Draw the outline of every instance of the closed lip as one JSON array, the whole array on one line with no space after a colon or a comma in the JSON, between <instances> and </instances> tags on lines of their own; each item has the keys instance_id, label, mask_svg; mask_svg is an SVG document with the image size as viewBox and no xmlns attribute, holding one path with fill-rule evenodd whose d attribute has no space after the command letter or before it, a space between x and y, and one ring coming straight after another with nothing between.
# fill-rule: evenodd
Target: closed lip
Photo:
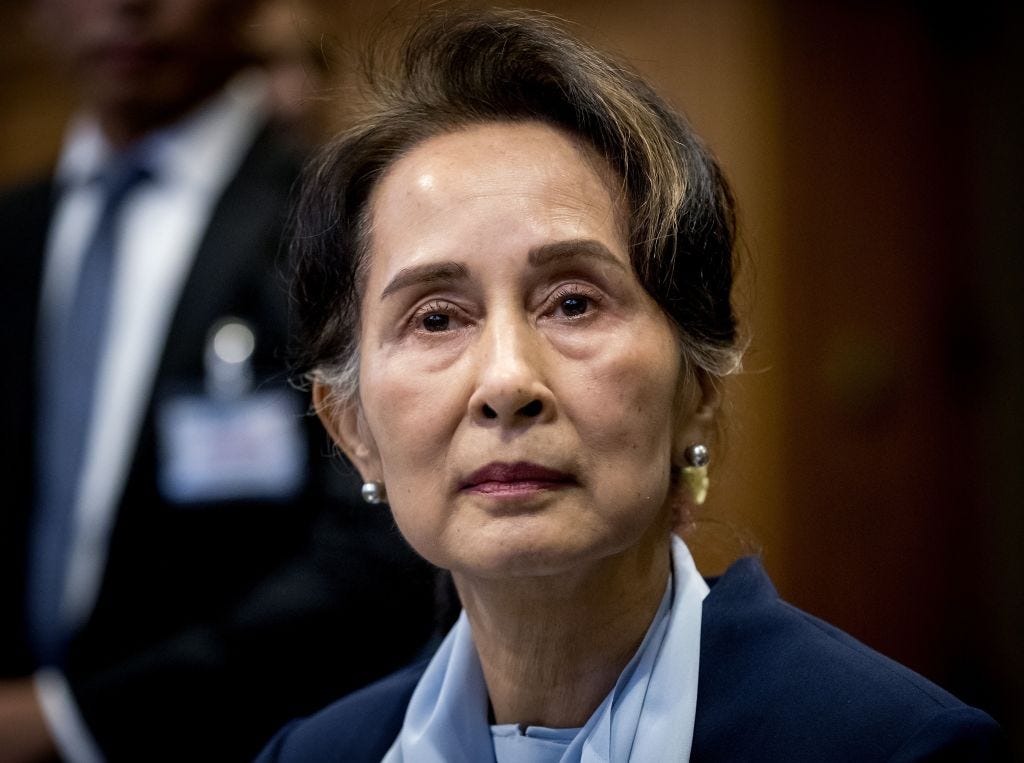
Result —
<instances>
[{"instance_id":1,"label":"closed lip","mask_svg":"<svg viewBox=\"0 0 1024 763\"><path fill-rule=\"evenodd\" d=\"M460 490L474 490L482 492L503 492L517 489L548 489L577 482L571 474L529 462L522 461L514 463L496 462L490 463L473 472L461 482Z\"/></svg>"}]
</instances>

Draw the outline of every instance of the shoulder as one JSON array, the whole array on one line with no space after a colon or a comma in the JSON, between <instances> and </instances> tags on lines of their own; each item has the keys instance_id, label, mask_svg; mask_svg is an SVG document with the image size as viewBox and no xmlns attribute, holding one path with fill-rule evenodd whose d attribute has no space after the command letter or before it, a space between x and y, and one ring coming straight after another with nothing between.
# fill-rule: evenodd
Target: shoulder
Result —
<instances>
[{"instance_id":1,"label":"shoulder","mask_svg":"<svg viewBox=\"0 0 1024 763\"><path fill-rule=\"evenodd\" d=\"M0 229L4 242L4 256L0 258L0 301L7 311L16 302L31 310L35 310L35 295L41 275L44 246L55 199L55 186L52 178L47 177L27 182L0 190Z\"/></svg>"},{"instance_id":2,"label":"shoulder","mask_svg":"<svg viewBox=\"0 0 1024 763\"><path fill-rule=\"evenodd\" d=\"M930 681L873 650L838 629L780 600L757 559L742 559L714 583L703 609L698 704L693 759L744 759L744 753L759 760L914 760L941 752L959 760L994 759L1001 740L999 728L989 716L966 705Z\"/></svg>"},{"instance_id":3,"label":"shoulder","mask_svg":"<svg viewBox=\"0 0 1024 763\"><path fill-rule=\"evenodd\" d=\"M5 208L10 206L17 207L25 205L35 206L48 204L52 197L54 189L54 181L50 175L42 175L0 189L0 207Z\"/></svg>"},{"instance_id":4,"label":"shoulder","mask_svg":"<svg viewBox=\"0 0 1024 763\"><path fill-rule=\"evenodd\" d=\"M229 191L239 192L250 191L253 183L265 193L267 188L280 189L279 193L289 194L299 175L306 157L306 150L290 137L277 122L269 121L258 130L235 175L228 187Z\"/></svg>"},{"instance_id":5,"label":"shoulder","mask_svg":"<svg viewBox=\"0 0 1024 763\"><path fill-rule=\"evenodd\" d=\"M406 709L416 685L427 666L428 659L423 659L383 679L339 700L313 715L288 724L271 740L257 759L256 763L295 763L341 761L356 763L363 761L379 761L391 746L400 731Z\"/></svg>"},{"instance_id":6,"label":"shoulder","mask_svg":"<svg viewBox=\"0 0 1024 763\"><path fill-rule=\"evenodd\" d=\"M264 276L264 267L273 275L273 281L270 285L276 296L283 296L285 280L281 260L285 246L286 223L304 156L300 149L272 122L262 126L253 137L243 157L213 205L200 249L201 257L217 255L217 271L245 274L261 280ZM257 280L253 286L258 291L262 284Z\"/></svg>"},{"instance_id":7,"label":"shoulder","mask_svg":"<svg viewBox=\"0 0 1024 763\"><path fill-rule=\"evenodd\" d=\"M45 226L53 207L55 192L54 180L49 177L42 177L5 188L0 189L0 223L8 234L8 229L17 230L24 227L27 223Z\"/></svg>"}]
</instances>

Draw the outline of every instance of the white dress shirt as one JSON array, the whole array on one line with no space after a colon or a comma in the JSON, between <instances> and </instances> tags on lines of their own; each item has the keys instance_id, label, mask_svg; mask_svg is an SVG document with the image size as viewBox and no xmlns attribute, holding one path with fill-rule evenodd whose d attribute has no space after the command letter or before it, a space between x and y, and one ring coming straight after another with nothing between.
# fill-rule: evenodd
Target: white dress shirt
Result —
<instances>
[{"instance_id":1,"label":"white dress shirt","mask_svg":"<svg viewBox=\"0 0 1024 763\"><path fill-rule=\"evenodd\" d=\"M94 607L104 572L110 536L173 315L215 205L266 120L266 85L259 74L248 72L234 79L222 92L176 124L153 136L153 181L141 186L124 201L118 222L118 239L111 307L74 514L73 534L62 605L63 615L73 629L82 626ZM73 122L58 164L56 178L60 192L46 246L40 313L41 336L45 336L69 304L85 249L100 214L101 192L92 182L113 152L94 118L84 114ZM82 719L62 674L47 668L36 675L36 688L50 728L65 759L74 763L103 760Z\"/></svg>"}]
</instances>

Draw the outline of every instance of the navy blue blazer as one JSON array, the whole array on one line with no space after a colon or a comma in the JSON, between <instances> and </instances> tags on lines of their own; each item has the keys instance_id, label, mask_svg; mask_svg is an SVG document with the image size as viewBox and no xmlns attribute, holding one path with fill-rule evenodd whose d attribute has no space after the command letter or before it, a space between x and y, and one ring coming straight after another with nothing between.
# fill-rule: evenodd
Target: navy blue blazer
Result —
<instances>
[{"instance_id":1,"label":"navy blue blazer","mask_svg":"<svg viewBox=\"0 0 1024 763\"><path fill-rule=\"evenodd\" d=\"M1002 733L991 717L963 703L914 672L868 648L845 633L781 601L758 560L749 557L734 563L722 577L708 582L713 588L703 604L699 687L691 761L835 761L1000 760L1004 754ZM427 663L422 661L283 728L260 755L257 762L379 761L397 737L411 694Z\"/></svg>"}]
</instances>

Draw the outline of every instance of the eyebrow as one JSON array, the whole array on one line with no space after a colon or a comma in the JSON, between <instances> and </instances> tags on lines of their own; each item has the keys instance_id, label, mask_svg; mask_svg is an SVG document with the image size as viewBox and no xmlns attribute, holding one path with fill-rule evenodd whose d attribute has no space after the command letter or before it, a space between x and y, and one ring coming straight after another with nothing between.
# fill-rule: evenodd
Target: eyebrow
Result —
<instances>
[{"instance_id":1,"label":"eyebrow","mask_svg":"<svg viewBox=\"0 0 1024 763\"><path fill-rule=\"evenodd\" d=\"M628 270L622 261L617 257L601 242L593 239L573 239L545 244L531 249L528 255L528 262L534 266L543 266L559 261L578 259L595 259L624 271Z\"/></svg>"},{"instance_id":2,"label":"eyebrow","mask_svg":"<svg viewBox=\"0 0 1024 763\"><path fill-rule=\"evenodd\" d=\"M567 261L575 259L595 259L626 272L626 266L601 242L591 239L573 239L545 244L532 248L528 253L528 263L535 267L542 267L558 261ZM469 278L469 271L465 265L452 261L431 263L403 268L396 274L382 291L380 297L382 301L393 294L411 286L427 285L465 280Z\"/></svg>"},{"instance_id":3,"label":"eyebrow","mask_svg":"<svg viewBox=\"0 0 1024 763\"><path fill-rule=\"evenodd\" d=\"M401 269L381 292L381 300L401 290L414 285L426 285L464 280L470 276L468 270L464 265L454 262L442 262L440 263L430 263Z\"/></svg>"}]
</instances>

